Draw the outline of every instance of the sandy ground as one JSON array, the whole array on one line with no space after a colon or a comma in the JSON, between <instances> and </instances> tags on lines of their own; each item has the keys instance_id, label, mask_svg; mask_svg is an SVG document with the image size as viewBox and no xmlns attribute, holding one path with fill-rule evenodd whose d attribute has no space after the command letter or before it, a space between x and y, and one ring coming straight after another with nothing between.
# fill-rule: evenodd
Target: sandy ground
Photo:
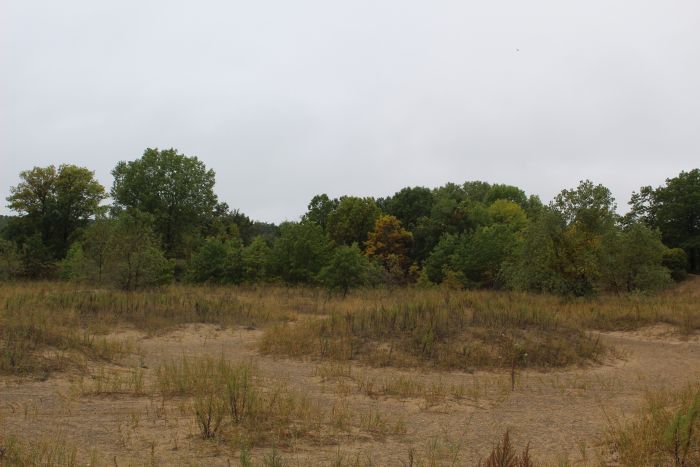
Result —
<instances>
[{"instance_id":1,"label":"sandy ground","mask_svg":"<svg viewBox=\"0 0 700 467\"><path fill-rule=\"evenodd\" d=\"M278 359L259 355L255 349L261 330L225 329L204 325L189 325L160 336L148 337L134 331L122 330L111 337L135 341L142 356L123 363L144 367L147 385L159 364L184 356L222 355L234 361L252 361L265 378L285 383L327 408L340 398L345 399L352 414L379 411L388 425L402 427L384 436L365 432L319 443L300 439L280 451L290 465L331 465L337 458L371 460L373 465L403 465L414 448L419 459L438 459L438 465L473 465L488 454L493 444L507 428L518 447L531 442L531 451L540 461L555 464L566 458L573 465L599 465L601 453L601 439L610 419L631 415L641 405L646 389L663 387L676 388L700 377L700 343L697 338L683 339L662 325L632 333L601 333L602 340L616 348L616 356L598 365L548 372L522 371L518 376L515 391L511 391L510 373L464 373L353 367L354 380L346 377L325 379L319 376L319 362ZM183 399L164 402L159 396L130 396L124 395L80 396L76 389L80 377L77 372L53 374L45 381L0 378L0 435L13 433L27 439L62 437L78 446L86 464L93 452L100 463L111 465L238 465L238 452L221 442L201 440ZM358 390L356 380L400 377L414 378L428 385L437 380L446 387L459 386L467 389L461 398L448 397L430 402L424 398L370 397ZM270 449L253 450L254 457L259 458ZM100 370L91 363L91 372Z\"/></svg>"}]
</instances>

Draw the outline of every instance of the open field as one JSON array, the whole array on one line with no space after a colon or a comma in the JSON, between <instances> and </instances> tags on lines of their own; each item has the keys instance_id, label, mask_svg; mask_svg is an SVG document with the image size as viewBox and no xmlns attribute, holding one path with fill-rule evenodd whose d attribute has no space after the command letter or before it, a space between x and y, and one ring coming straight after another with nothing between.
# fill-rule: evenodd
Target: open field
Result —
<instances>
[{"instance_id":1,"label":"open field","mask_svg":"<svg viewBox=\"0 0 700 467\"><path fill-rule=\"evenodd\" d=\"M314 289L181 287L131 293L88 289L59 283L1 284L0 296L0 461L10 465L85 465L474 465L486 459L507 430L518 453L528 444L536 465L673 465L675 455L689 466L698 458L697 419L700 372L700 280L694 277L668 293L579 300L505 292L461 292L444 289L361 290L342 299Z\"/></svg>"}]
</instances>

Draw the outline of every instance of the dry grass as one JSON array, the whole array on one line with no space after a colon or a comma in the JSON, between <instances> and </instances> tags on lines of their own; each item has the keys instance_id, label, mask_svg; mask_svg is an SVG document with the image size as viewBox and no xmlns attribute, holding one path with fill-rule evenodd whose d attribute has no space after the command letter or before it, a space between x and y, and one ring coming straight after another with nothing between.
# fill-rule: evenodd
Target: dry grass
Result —
<instances>
[{"instance_id":1,"label":"dry grass","mask_svg":"<svg viewBox=\"0 0 700 467\"><path fill-rule=\"evenodd\" d=\"M248 364L233 364L223 358L213 359L208 357L191 360L183 357L180 361L161 366L157 374L157 384L161 395L165 397L187 396L191 398L194 418L200 433L204 439L221 438L231 441L235 446L241 447L271 444L282 445L293 439L319 433L322 423L323 414L309 399L293 392L284 386L264 384L255 375L254 368Z\"/></svg>"},{"instance_id":2,"label":"dry grass","mask_svg":"<svg viewBox=\"0 0 700 467\"><path fill-rule=\"evenodd\" d=\"M291 441L303 438L310 439L320 443L335 443L338 436L348 436L352 427L357 427L364 432L380 436L405 430L397 423L391 423L375 408L364 413L350 414L340 404L327 411L317 402L281 384L262 379L250 364L232 364L222 357L216 359L206 358L191 360L186 358L162 366L157 373L157 390L163 397L189 397L192 403L192 412L199 432L204 439L219 439L236 448L263 446L287 446Z\"/></svg>"},{"instance_id":3,"label":"dry grass","mask_svg":"<svg viewBox=\"0 0 700 467\"><path fill-rule=\"evenodd\" d=\"M261 343L261 352L297 356L308 355L320 359L341 360L359 360L375 366L425 366L469 370L475 368L508 368L512 366L555 367L594 360L602 354L604 348L597 340L579 329L557 318L555 310L523 307L514 303L506 307L496 306L488 301L472 302L463 296L447 300L437 297L432 300L405 301L400 299L396 304L359 309L353 312L333 313L326 319L306 320L291 326L278 326L268 330Z\"/></svg>"},{"instance_id":4,"label":"dry grass","mask_svg":"<svg viewBox=\"0 0 700 467\"><path fill-rule=\"evenodd\" d=\"M619 355L651 348L666 349L651 372L666 368L680 349L697 341L679 342L700 328L697 288L652 296L640 295L576 299L506 292L431 289L357 290L343 299L311 288L176 286L132 293L110 290L86 290L62 283L0 283L0 374L41 376L68 368L80 369L55 376L55 381L79 398L60 410L104 407L91 423L102 428L102 417L110 418L115 447L103 439L99 447L114 453L140 448L134 459L183 459L204 453L215 459L240 457L240 465L305 465L304 459L328 462L337 447L336 465L398 465L398 455L406 465L457 465L486 458L505 426L512 427L520 456L531 432L516 424L489 428L485 412L517 421L520 412L508 411L504 399L536 422L532 447L540 456L552 449L551 421L539 420L537 410L553 410L562 421L569 406L556 405L563 399L591 411L593 397L615 395L635 406L644 381L634 381L634 359L593 367L587 366L609 350L596 341L597 330L632 330L662 322L661 331L674 333L668 346L639 333L624 334L639 345L617 334L604 336L605 341L621 349ZM696 415L694 390L650 396L648 407L637 419L612 423L607 439L615 460L624 465L643 465L647 457L662 465L692 465L698 461ZM50 383L9 377L13 403L1 406L8 432L46 434L37 418L56 416L33 397L36 390L48 395ZM68 442L57 446L48 442L1 437L5 465L73 465L77 454ZM279 360L257 355L254 346L268 353L317 359L321 362ZM486 438L476 438L463 427L474 416ZM521 368L549 368L573 364L585 367L542 373ZM496 368L507 370L469 375L443 369L473 370ZM66 424L71 439L85 441L73 421ZM591 443L601 426L594 427L588 418L586 441ZM670 387L683 371L676 365L668 371ZM511 368L517 368L516 391L511 392ZM136 358L122 358L133 352L141 352L141 366ZM221 354L259 365L227 361ZM77 462L84 464L89 453L81 452ZM422 367L419 371L384 367ZM207 323L211 326L183 326L189 323ZM137 346L124 338L142 339ZM22 461L8 462L9 453ZM32 389L23 395L25 383Z\"/></svg>"},{"instance_id":5,"label":"dry grass","mask_svg":"<svg viewBox=\"0 0 700 467\"><path fill-rule=\"evenodd\" d=\"M78 452L77 448L63 439L59 435L58 439L37 439L29 441L13 436L8 436L4 438L0 436L0 465L11 467L38 467L42 466L59 467L73 467L79 465L77 457Z\"/></svg>"},{"instance_id":6,"label":"dry grass","mask_svg":"<svg viewBox=\"0 0 700 467\"><path fill-rule=\"evenodd\" d=\"M51 371L64 369L71 366L84 366L84 357L96 360L111 360L121 355L125 355L133 350L126 342L108 340L104 337L98 335L81 321L80 316L74 313L52 312L50 309L21 301L7 300L0 314L0 373L48 375Z\"/></svg>"},{"instance_id":7,"label":"dry grass","mask_svg":"<svg viewBox=\"0 0 700 467\"><path fill-rule=\"evenodd\" d=\"M255 327L269 323L293 319L294 312L315 311L311 305L320 301L318 294L301 290L293 296L281 289L195 287L175 286L151 291L129 292L113 290L84 290L71 284L55 283L0 283L0 373L13 374L45 374L82 364L81 356L96 360L111 361L134 350L123 342L109 341L102 336L120 326L126 326L153 333L188 323L211 323L223 326L236 325Z\"/></svg>"},{"instance_id":8,"label":"dry grass","mask_svg":"<svg viewBox=\"0 0 700 467\"><path fill-rule=\"evenodd\" d=\"M358 290L344 299L310 288L173 286L147 291L87 290L65 283L0 283L0 373L45 375L52 371L81 365L83 358L110 361L134 350L122 342L110 341L102 336L118 327L129 327L153 334L187 323L208 323L224 326L236 325L252 328L272 325L261 344L261 350L267 353L337 360L358 360L377 366L430 366L470 370L474 368L556 367L596 360L605 350L584 330L630 330L657 323L669 323L687 335L700 328L700 311L693 288L651 296L633 295L586 299L575 299L510 292L456 291L439 288L428 289ZM283 325L301 319L293 325Z\"/></svg>"},{"instance_id":9,"label":"dry grass","mask_svg":"<svg viewBox=\"0 0 700 467\"><path fill-rule=\"evenodd\" d=\"M260 345L260 350L265 353L341 361L356 360L376 366L429 366L454 369L534 367L540 369L596 361L606 351L587 330L630 330L657 323L667 323L677 327L680 332L688 334L700 328L700 308L691 294L670 293L653 296L639 295L619 296L594 299L575 299L511 292L469 291L459 292L436 288L431 290L407 289L392 292L361 292L363 300L358 301L356 296L344 310L330 309L325 319L305 319L291 325L279 325L268 329Z\"/></svg>"},{"instance_id":10,"label":"dry grass","mask_svg":"<svg viewBox=\"0 0 700 467\"><path fill-rule=\"evenodd\" d=\"M74 392L81 396L112 396L117 395L140 396L147 395L147 389L145 381L145 373L144 369L138 367L132 368L108 368L104 365L100 365L98 370L86 378L82 376L78 379L74 386Z\"/></svg>"},{"instance_id":11,"label":"dry grass","mask_svg":"<svg viewBox=\"0 0 700 467\"><path fill-rule=\"evenodd\" d=\"M357 394L369 397L374 399L382 397L401 399L418 399L422 401L422 409L428 409L439 404L449 401L459 401L466 399L476 403L482 398L495 393L503 395L511 391L510 382L504 375L492 375L488 378L474 378L470 384L458 383L448 383L434 375L420 375L414 374L378 376L346 364L330 363L315 366L314 375L321 377L321 381L335 383L335 392L342 396Z\"/></svg>"},{"instance_id":12,"label":"dry grass","mask_svg":"<svg viewBox=\"0 0 700 467\"><path fill-rule=\"evenodd\" d=\"M506 431L500 441L494 447L484 463L479 465L485 467L534 467L534 462L530 454L529 447L529 442L525 447L520 454L511 443L509 431Z\"/></svg>"},{"instance_id":13,"label":"dry grass","mask_svg":"<svg viewBox=\"0 0 700 467\"><path fill-rule=\"evenodd\" d=\"M700 382L680 390L650 392L647 396L645 405L635 417L629 420L611 420L606 440L614 458L623 466L655 466L659 465L681 467L700 466Z\"/></svg>"}]
</instances>

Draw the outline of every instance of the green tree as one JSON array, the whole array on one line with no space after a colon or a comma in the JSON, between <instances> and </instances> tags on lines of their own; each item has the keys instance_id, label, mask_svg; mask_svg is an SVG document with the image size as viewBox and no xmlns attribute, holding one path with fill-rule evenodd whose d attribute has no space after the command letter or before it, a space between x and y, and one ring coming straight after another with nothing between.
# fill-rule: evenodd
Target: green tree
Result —
<instances>
[{"instance_id":1,"label":"green tree","mask_svg":"<svg viewBox=\"0 0 700 467\"><path fill-rule=\"evenodd\" d=\"M616 205L610 190L601 185L596 185L588 180L580 182L577 188L560 192L549 206L560 218L564 226L559 238L553 240L556 246L555 255L557 260L556 269L561 281L559 285L564 287L569 294L582 295L595 293L600 277L603 252L601 248L603 237L616 229L618 218L615 212Z\"/></svg>"},{"instance_id":2,"label":"green tree","mask_svg":"<svg viewBox=\"0 0 700 467\"><path fill-rule=\"evenodd\" d=\"M677 177L666 179L666 185L654 189L650 186L642 187L638 193L633 194L630 204L632 209L629 217L641 220L653 227L660 229L662 234L662 239L667 246L674 248L681 248L687 253L689 270L694 273L700 273L700 169L694 169L687 172L683 171Z\"/></svg>"},{"instance_id":3,"label":"green tree","mask_svg":"<svg viewBox=\"0 0 700 467\"><path fill-rule=\"evenodd\" d=\"M471 287L495 287L501 285L501 270L503 262L511 255L516 246L517 238L511 227L505 224L493 224L495 225L482 227L472 234L464 234L460 237L455 250L450 259L450 270L459 272L465 281L464 285Z\"/></svg>"},{"instance_id":4,"label":"green tree","mask_svg":"<svg viewBox=\"0 0 700 467\"><path fill-rule=\"evenodd\" d=\"M446 271L450 269L452 262L452 258L457 248L459 240L458 235L452 234L445 234L439 241L425 262L424 267L425 274L430 281L437 284L442 283L445 277Z\"/></svg>"},{"instance_id":5,"label":"green tree","mask_svg":"<svg viewBox=\"0 0 700 467\"><path fill-rule=\"evenodd\" d=\"M319 225L311 222L286 222L280 225L280 235L276 239L273 245L270 257L271 272L288 284L313 282L326 262L330 251L330 242Z\"/></svg>"},{"instance_id":6,"label":"green tree","mask_svg":"<svg viewBox=\"0 0 700 467\"><path fill-rule=\"evenodd\" d=\"M57 268L57 264L53 252L42 240L41 234L36 233L25 239L20 248L21 275L31 279L44 279L54 277Z\"/></svg>"},{"instance_id":7,"label":"green tree","mask_svg":"<svg viewBox=\"0 0 700 467\"><path fill-rule=\"evenodd\" d=\"M668 250L661 241L660 233L640 223L636 223L624 229L613 229L602 238L601 275L600 287L605 290L610 290L618 293L636 290L651 290L660 289L668 285L671 281L670 271L663 264L664 256Z\"/></svg>"},{"instance_id":8,"label":"green tree","mask_svg":"<svg viewBox=\"0 0 700 467\"><path fill-rule=\"evenodd\" d=\"M84 232L82 241L76 242L71 246L66 257L61 264L61 274L62 278L80 282L89 280L95 283L102 284L108 282L110 257L114 257L114 253L111 251L116 221L105 217L98 217Z\"/></svg>"},{"instance_id":9,"label":"green tree","mask_svg":"<svg viewBox=\"0 0 700 467\"><path fill-rule=\"evenodd\" d=\"M240 239L236 238L223 240L215 238L209 238L205 242L194 255L190 263L187 278L193 282L234 283L238 283L242 282L244 275L243 246Z\"/></svg>"},{"instance_id":10,"label":"green tree","mask_svg":"<svg viewBox=\"0 0 700 467\"><path fill-rule=\"evenodd\" d=\"M112 172L114 182L111 192L114 202L115 211L131 208L153 215L155 232L161 237L163 247L169 257L183 256L183 244L186 233L203 227L210 221L217 203L217 198L213 191L215 180L215 173L196 157L189 157L179 153L174 149L161 150L148 148L140 159L128 162L119 162Z\"/></svg>"},{"instance_id":11,"label":"green tree","mask_svg":"<svg viewBox=\"0 0 700 467\"><path fill-rule=\"evenodd\" d=\"M474 202L484 202L488 193L491 189L491 185L487 182L479 181L468 181L463 183L459 190L462 195L464 199L468 199ZM451 184L447 184L446 186L453 185ZM458 187L457 184L453 186Z\"/></svg>"},{"instance_id":12,"label":"green tree","mask_svg":"<svg viewBox=\"0 0 700 467\"><path fill-rule=\"evenodd\" d=\"M213 213L213 217L208 225L200 231L204 237L211 237L230 238L239 237L245 245L250 244L256 236L263 236L267 241L271 241L277 234L277 228L274 224L257 221L253 221L248 216L236 209L231 210L226 202L221 202L216 205Z\"/></svg>"},{"instance_id":13,"label":"green tree","mask_svg":"<svg viewBox=\"0 0 700 467\"><path fill-rule=\"evenodd\" d=\"M135 210L120 212L114 219L100 218L85 230L84 240L73 244L61 265L61 277L72 281L111 285L128 290L159 285L172 280L173 263L166 259L152 230L152 218L148 215Z\"/></svg>"},{"instance_id":14,"label":"green tree","mask_svg":"<svg viewBox=\"0 0 700 467\"><path fill-rule=\"evenodd\" d=\"M498 199L488 207L488 212L492 222L508 226L514 231L521 231L527 226L528 222L527 214L526 213L521 206L512 201L504 199Z\"/></svg>"},{"instance_id":15,"label":"green tree","mask_svg":"<svg viewBox=\"0 0 700 467\"><path fill-rule=\"evenodd\" d=\"M346 296L349 289L363 285L367 279L369 267L369 263L367 259L362 253L357 245L354 244L350 246L343 245L336 247L331 255L327 265L322 268L319 274L319 281L331 290L336 289L342 290L344 296Z\"/></svg>"},{"instance_id":16,"label":"green tree","mask_svg":"<svg viewBox=\"0 0 700 467\"><path fill-rule=\"evenodd\" d=\"M75 242L70 247L65 258L60 262L60 278L64 280L68 280L76 282L86 282L95 271L96 269L84 252L81 242ZM102 279L93 281L96 284L102 284Z\"/></svg>"},{"instance_id":17,"label":"green tree","mask_svg":"<svg viewBox=\"0 0 700 467\"><path fill-rule=\"evenodd\" d=\"M86 229L83 240L80 244L83 251L92 263L93 276L98 283L102 283L106 272L107 263L110 253L110 249L113 238L114 226L114 222L104 217L100 217Z\"/></svg>"},{"instance_id":18,"label":"green tree","mask_svg":"<svg viewBox=\"0 0 700 467\"><path fill-rule=\"evenodd\" d=\"M94 173L85 168L63 163L57 170L55 166L37 167L20 173L21 182L10 189L11 194L7 199L9 208L21 214L10 221L21 225L10 228L19 243L23 244L35 235L39 235L40 240L48 249L52 257L59 259L64 257L76 231L85 227L100 210L100 202L106 198L105 188L94 179Z\"/></svg>"},{"instance_id":19,"label":"green tree","mask_svg":"<svg viewBox=\"0 0 700 467\"><path fill-rule=\"evenodd\" d=\"M107 261L110 281L121 288L128 290L163 284L171 280L173 264L166 259L152 230L152 218L137 211L127 211L119 214L116 219L108 250L109 254Z\"/></svg>"},{"instance_id":20,"label":"green tree","mask_svg":"<svg viewBox=\"0 0 700 467\"><path fill-rule=\"evenodd\" d=\"M325 231L327 228L328 220L331 215L339 205L339 199L330 199L326 193L314 196L308 205L307 213L303 215L303 220L312 222L317 224Z\"/></svg>"},{"instance_id":21,"label":"green tree","mask_svg":"<svg viewBox=\"0 0 700 467\"><path fill-rule=\"evenodd\" d=\"M679 282L687 278L687 274L688 260L687 255L683 249L679 248L670 248L665 251L663 259L663 264L670 272L671 276L675 281Z\"/></svg>"},{"instance_id":22,"label":"green tree","mask_svg":"<svg viewBox=\"0 0 700 467\"><path fill-rule=\"evenodd\" d=\"M465 232L471 233L483 225L488 225L492 222L486 205L481 201L490 188L490 185L484 182L467 182L462 186L450 183L433 190L433 202L430 217L421 217L413 231L414 241L413 258L418 262L422 262L428 257L444 234L458 235Z\"/></svg>"},{"instance_id":23,"label":"green tree","mask_svg":"<svg viewBox=\"0 0 700 467\"><path fill-rule=\"evenodd\" d=\"M507 284L514 289L563 294L573 293L574 286L569 281L569 273L566 260L568 247L565 236L566 224L560 213L549 208L543 208L541 214L527 226L524 232L523 240L516 248L512 256L504 262L505 276Z\"/></svg>"},{"instance_id":24,"label":"green tree","mask_svg":"<svg viewBox=\"0 0 700 467\"><path fill-rule=\"evenodd\" d=\"M580 228L591 234L603 234L616 221L615 211L616 207L615 201L609 189L600 184L595 185L589 179L581 182L576 189L564 189L558 194L549 206L559 213L568 225L576 223L580 225Z\"/></svg>"},{"instance_id":25,"label":"green tree","mask_svg":"<svg viewBox=\"0 0 700 467\"><path fill-rule=\"evenodd\" d=\"M247 282L259 282L267 279L269 275L271 250L266 240L261 236L256 236L249 245L245 247L243 251L244 277Z\"/></svg>"},{"instance_id":26,"label":"green tree","mask_svg":"<svg viewBox=\"0 0 700 467\"><path fill-rule=\"evenodd\" d=\"M4 232L4 230L7 226L12 218L11 216L0 215L0 236L2 236Z\"/></svg>"},{"instance_id":27,"label":"green tree","mask_svg":"<svg viewBox=\"0 0 700 467\"><path fill-rule=\"evenodd\" d=\"M7 280L16 278L21 273L21 263L19 253L14 242L0 238L0 280Z\"/></svg>"},{"instance_id":28,"label":"green tree","mask_svg":"<svg viewBox=\"0 0 700 467\"><path fill-rule=\"evenodd\" d=\"M418 224L420 218L430 216L434 200L432 192L430 189L423 187L405 187L383 202L387 213L396 217L409 230L414 230Z\"/></svg>"},{"instance_id":29,"label":"green tree","mask_svg":"<svg viewBox=\"0 0 700 467\"><path fill-rule=\"evenodd\" d=\"M345 197L341 197L337 208L328 215L327 224L327 229L330 236L337 244L351 245L353 242L363 247L369 232L374 228L376 220L380 215L381 211L373 198Z\"/></svg>"},{"instance_id":30,"label":"green tree","mask_svg":"<svg viewBox=\"0 0 700 467\"><path fill-rule=\"evenodd\" d=\"M503 184L493 184L490 188L482 200L485 204L489 205L499 200L505 200L513 202L523 208L527 207L528 201L524 191L517 187Z\"/></svg>"}]
</instances>

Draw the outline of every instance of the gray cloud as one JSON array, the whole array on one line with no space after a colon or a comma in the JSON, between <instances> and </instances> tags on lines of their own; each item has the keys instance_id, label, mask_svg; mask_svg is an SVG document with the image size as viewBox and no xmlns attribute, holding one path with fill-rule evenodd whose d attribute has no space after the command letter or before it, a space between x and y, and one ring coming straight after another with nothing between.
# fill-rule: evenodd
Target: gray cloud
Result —
<instances>
[{"instance_id":1,"label":"gray cloud","mask_svg":"<svg viewBox=\"0 0 700 467\"><path fill-rule=\"evenodd\" d=\"M277 221L302 215L309 199L318 193L384 196L410 184L430 186L475 179L516 184L546 199L587 177L611 187L621 207L641 184L657 185L682 170L697 167L700 111L700 4L695 1L564 2L558 0L475 2L451 1L266 1L246 2L124 1L118 2L5 0L0 7L0 196L6 197L21 169L66 162L89 166L106 186L111 185L110 170L117 161L138 158L146 147L175 147L189 155L196 155L217 172L217 191L221 199L257 219Z\"/></svg>"}]
</instances>

